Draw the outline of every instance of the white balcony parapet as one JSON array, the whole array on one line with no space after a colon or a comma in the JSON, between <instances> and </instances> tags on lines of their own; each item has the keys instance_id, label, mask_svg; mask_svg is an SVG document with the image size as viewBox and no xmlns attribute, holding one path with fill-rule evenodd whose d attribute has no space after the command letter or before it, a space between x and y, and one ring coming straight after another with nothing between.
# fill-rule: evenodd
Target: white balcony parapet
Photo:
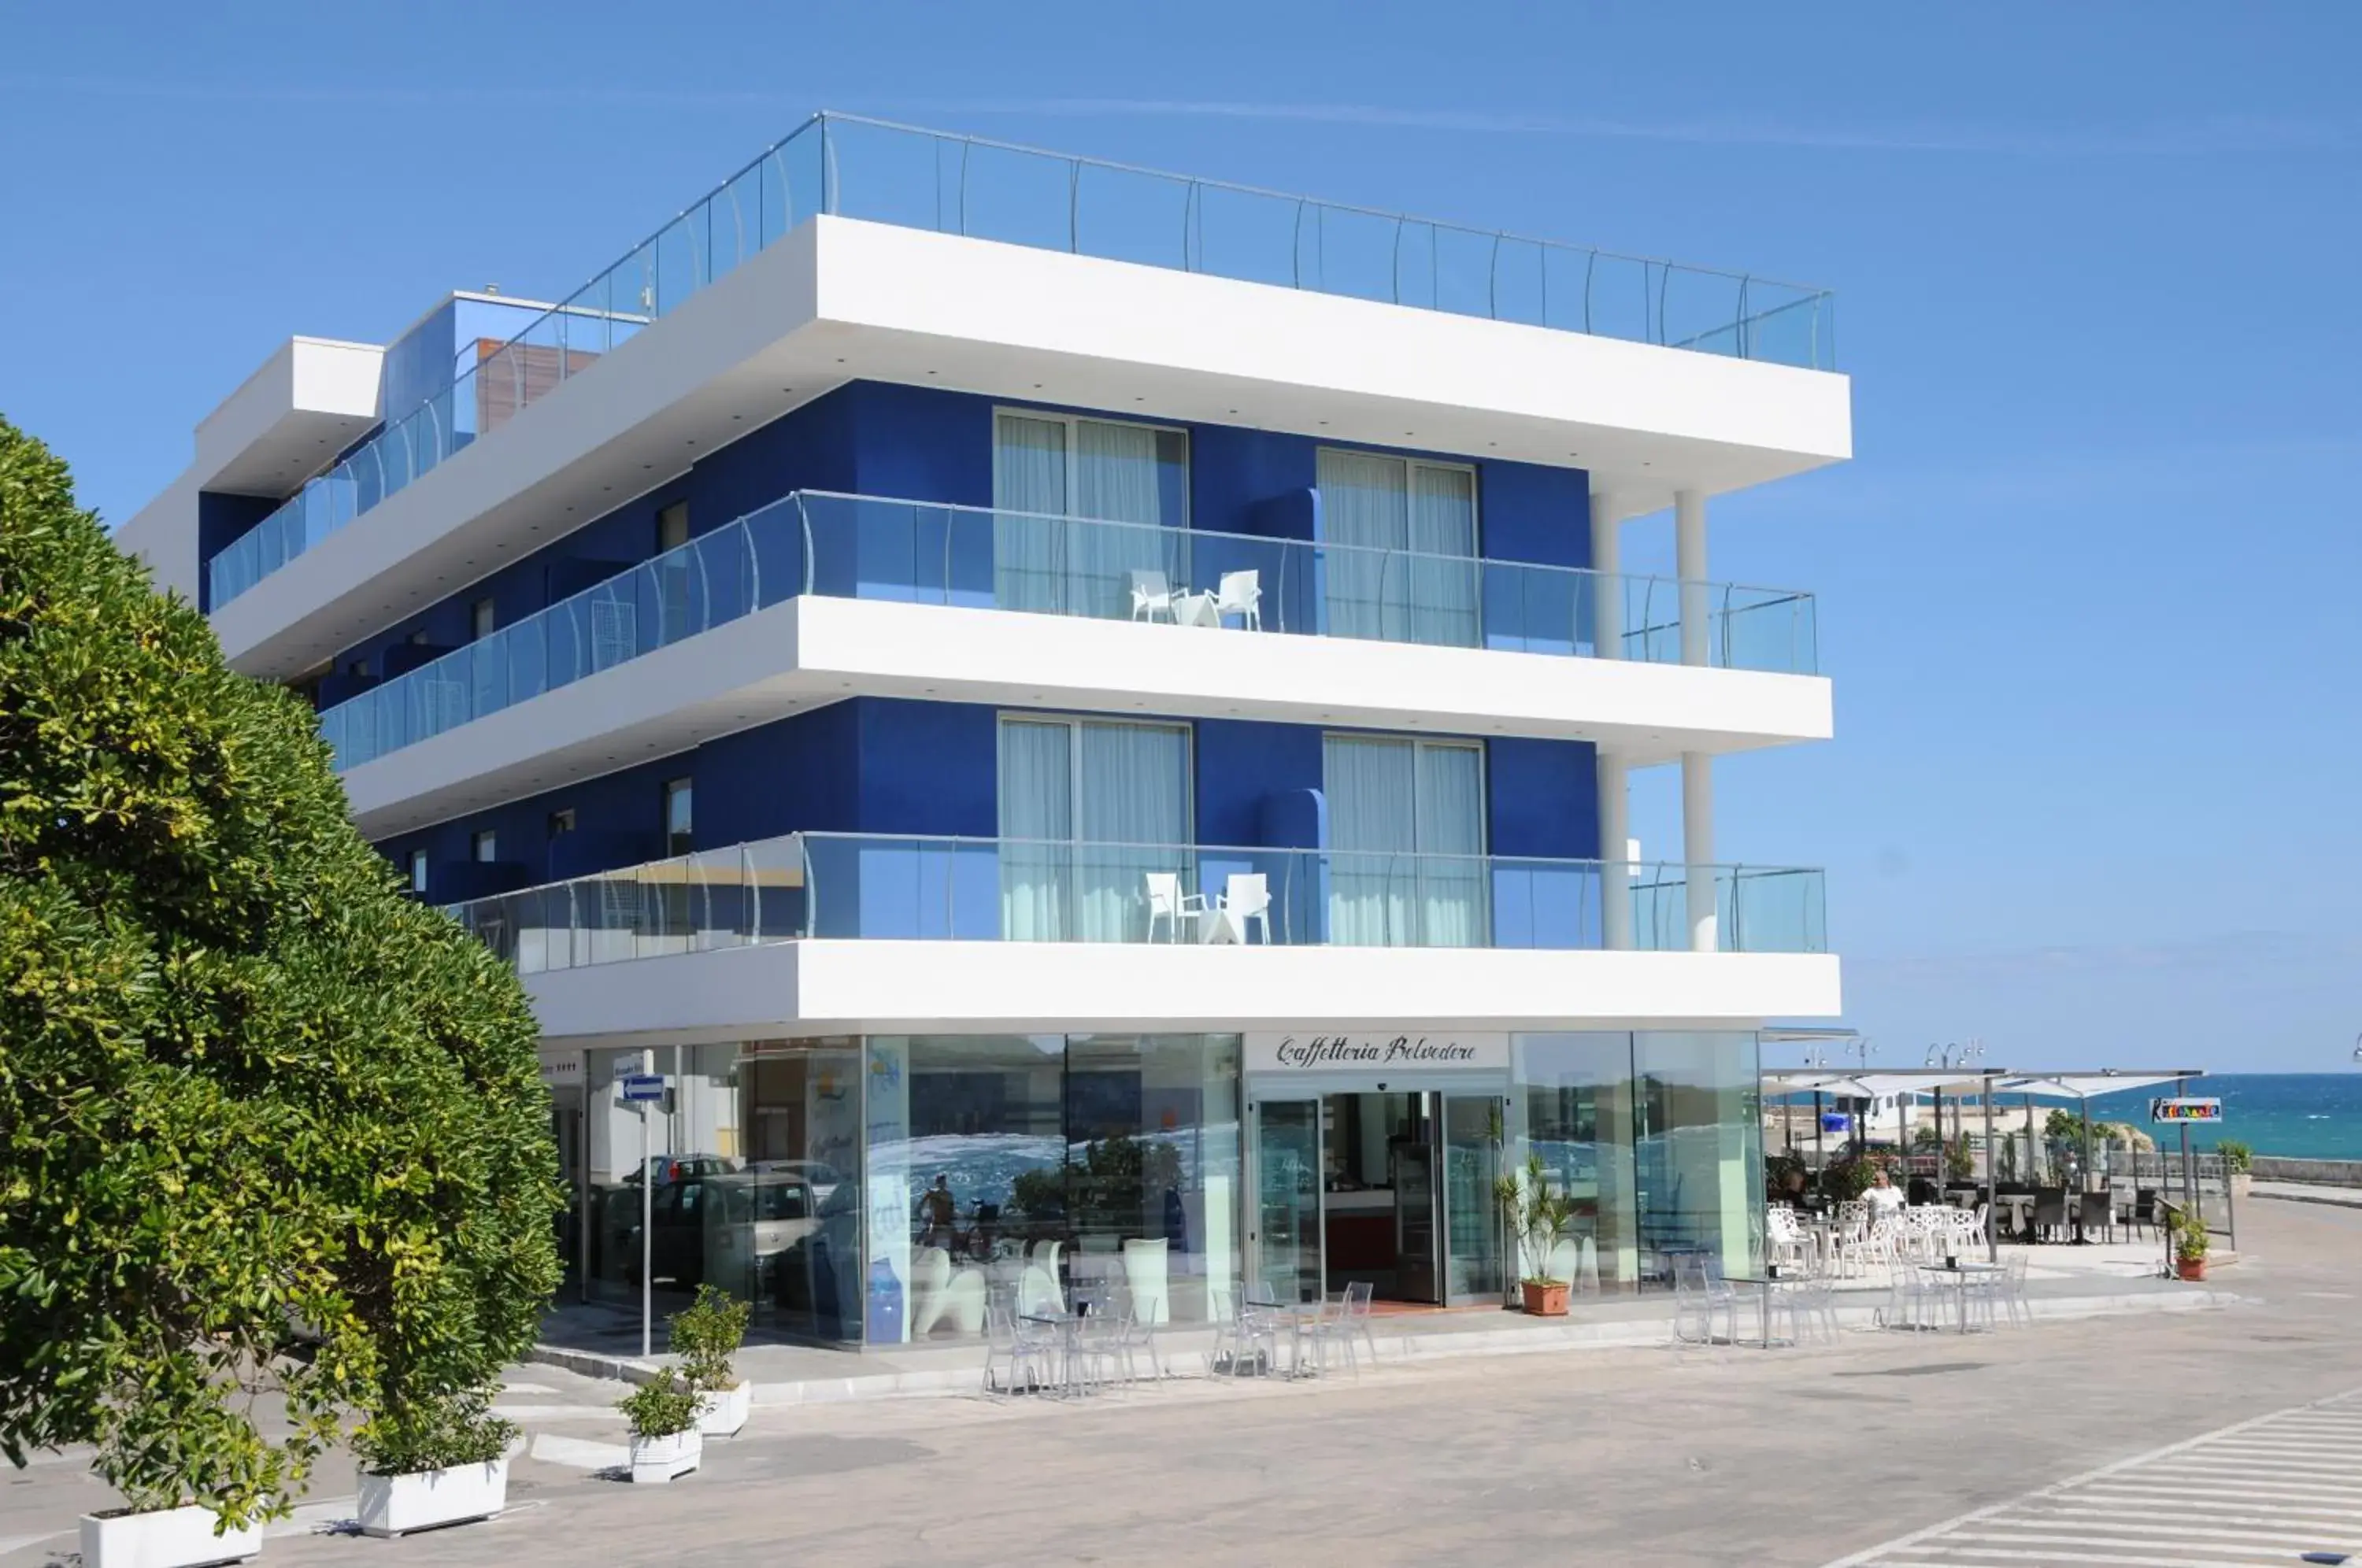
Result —
<instances>
[{"instance_id":1,"label":"white balcony parapet","mask_svg":"<svg viewBox=\"0 0 2362 1568\"><path fill-rule=\"evenodd\" d=\"M805 595L1401 644L1802 675L1816 672L1815 600L1807 593L1423 553L801 491L324 712L320 725L344 771ZM1680 616L1685 589L1708 603L1705 658L1687 657Z\"/></svg>"},{"instance_id":2,"label":"white balcony parapet","mask_svg":"<svg viewBox=\"0 0 2362 1568\"><path fill-rule=\"evenodd\" d=\"M1833 297L1827 290L1509 235L832 113L815 116L418 408L389 411L379 435L307 481L284 507L207 563L215 605L227 602L557 388L817 214L844 217L1814 370L1834 366Z\"/></svg>"}]
</instances>

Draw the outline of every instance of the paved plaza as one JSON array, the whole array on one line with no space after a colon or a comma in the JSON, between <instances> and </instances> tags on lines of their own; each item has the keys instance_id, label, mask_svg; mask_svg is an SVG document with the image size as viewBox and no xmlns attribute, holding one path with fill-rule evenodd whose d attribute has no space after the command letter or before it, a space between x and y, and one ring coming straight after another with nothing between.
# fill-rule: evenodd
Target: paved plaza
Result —
<instances>
[{"instance_id":1,"label":"paved plaza","mask_svg":"<svg viewBox=\"0 0 2362 1568\"><path fill-rule=\"evenodd\" d=\"M2362 1210L2259 1199L2242 1212L2241 1262L2217 1278L2213 1306L2169 1311L2127 1299L2103 1315L2047 1316L2034 1327L1965 1337L1849 1329L1834 1346L1674 1353L1658 1345L1614 1343L1513 1354L1394 1357L1355 1381L1227 1385L1192 1377L1079 1403L943 1395L760 1407L742 1437L709 1444L703 1472L669 1488L635 1488L605 1476L623 1452L614 1384L545 1365L518 1368L503 1406L530 1433L502 1520L388 1543L336 1533L350 1512L350 1467L323 1469L313 1503L269 1540L261 1562L292 1564L565 1563L1457 1562L1493 1558L1650 1564L2295 1562L2303 1550L2362 1550L2362 1474L2345 1468L2362 1381ZM0 1568L71 1561L72 1518L108 1496L70 1455L10 1477L0 1496Z\"/></svg>"}]
</instances>

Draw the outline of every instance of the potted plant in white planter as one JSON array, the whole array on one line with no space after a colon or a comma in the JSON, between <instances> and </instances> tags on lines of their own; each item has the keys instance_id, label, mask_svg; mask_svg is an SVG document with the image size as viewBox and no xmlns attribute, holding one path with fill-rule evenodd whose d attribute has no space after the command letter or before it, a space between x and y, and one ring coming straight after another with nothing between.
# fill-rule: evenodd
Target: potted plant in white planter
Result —
<instances>
[{"instance_id":1,"label":"potted plant in white planter","mask_svg":"<svg viewBox=\"0 0 2362 1568\"><path fill-rule=\"evenodd\" d=\"M509 1445L517 1433L513 1424L488 1414L492 1390L478 1389L391 1407L375 1412L355 1433L351 1447L363 1467L358 1482L359 1523L364 1534L382 1538L494 1517L504 1508Z\"/></svg>"},{"instance_id":2,"label":"potted plant in white planter","mask_svg":"<svg viewBox=\"0 0 2362 1568\"><path fill-rule=\"evenodd\" d=\"M698 1423L701 1434L710 1437L733 1437L746 1424L751 1404L751 1385L736 1376L731 1358L742 1343L750 1311L750 1305L709 1284L701 1286L692 1306L669 1319L669 1349L680 1358L679 1372L700 1397Z\"/></svg>"},{"instance_id":3,"label":"potted plant in white planter","mask_svg":"<svg viewBox=\"0 0 2362 1568\"><path fill-rule=\"evenodd\" d=\"M698 1426L702 1396L668 1370L616 1403L630 1422L630 1476L635 1484L662 1484L696 1470L701 1463L702 1435Z\"/></svg>"},{"instance_id":4,"label":"potted plant in white planter","mask_svg":"<svg viewBox=\"0 0 2362 1568\"><path fill-rule=\"evenodd\" d=\"M1520 1288L1524 1311L1536 1316L1566 1315L1572 1280L1556 1278L1551 1272L1574 1216L1573 1198L1551 1190L1548 1171L1540 1154L1530 1153L1524 1170L1497 1177L1495 1188L1496 1202L1518 1239L1521 1267Z\"/></svg>"},{"instance_id":5,"label":"potted plant in white planter","mask_svg":"<svg viewBox=\"0 0 2362 1568\"><path fill-rule=\"evenodd\" d=\"M210 1506L189 1504L142 1507L137 1496L129 1507L83 1516L80 1521L81 1561L90 1568L200 1568L242 1562L260 1551L263 1538L259 1518L251 1518L233 1529Z\"/></svg>"}]
</instances>

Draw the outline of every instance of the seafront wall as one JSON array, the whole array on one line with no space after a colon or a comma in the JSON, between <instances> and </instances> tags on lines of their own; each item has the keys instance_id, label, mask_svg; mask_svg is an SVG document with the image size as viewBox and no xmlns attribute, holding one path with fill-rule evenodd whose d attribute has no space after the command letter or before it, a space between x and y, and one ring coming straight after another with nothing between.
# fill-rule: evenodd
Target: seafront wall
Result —
<instances>
[{"instance_id":1,"label":"seafront wall","mask_svg":"<svg viewBox=\"0 0 2362 1568\"><path fill-rule=\"evenodd\" d=\"M2258 1154L2253 1157L2252 1174L2257 1179L2311 1183L2348 1187L2362 1187L2362 1161L2290 1158Z\"/></svg>"}]
</instances>

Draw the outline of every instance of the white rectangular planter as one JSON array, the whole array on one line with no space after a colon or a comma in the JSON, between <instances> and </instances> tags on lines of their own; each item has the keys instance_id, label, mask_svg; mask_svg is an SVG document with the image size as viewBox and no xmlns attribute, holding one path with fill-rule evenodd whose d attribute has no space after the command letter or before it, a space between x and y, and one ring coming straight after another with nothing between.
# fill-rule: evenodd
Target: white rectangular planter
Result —
<instances>
[{"instance_id":1,"label":"white rectangular planter","mask_svg":"<svg viewBox=\"0 0 2362 1568\"><path fill-rule=\"evenodd\" d=\"M392 1537L414 1531L494 1517L504 1508L508 1460L504 1457L486 1463L392 1475L363 1473L359 1479L359 1521L363 1533L375 1537Z\"/></svg>"},{"instance_id":2,"label":"white rectangular planter","mask_svg":"<svg viewBox=\"0 0 2362 1568\"><path fill-rule=\"evenodd\" d=\"M634 1484L666 1483L697 1469L701 1462L702 1433L693 1429L686 1432L651 1439L634 1438L630 1443L630 1476Z\"/></svg>"},{"instance_id":3,"label":"white rectangular planter","mask_svg":"<svg viewBox=\"0 0 2362 1568\"><path fill-rule=\"evenodd\" d=\"M699 1432L705 1437L734 1437L747 1422L751 1405L751 1383L742 1379L727 1389L705 1394L702 1397L699 1412Z\"/></svg>"},{"instance_id":4,"label":"white rectangular planter","mask_svg":"<svg viewBox=\"0 0 2362 1568\"><path fill-rule=\"evenodd\" d=\"M260 1551L263 1535L259 1522L217 1535L215 1513L201 1505L109 1516L83 1516L80 1521L80 1552L84 1568L203 1568L206 1565L240 1562Z\"/></svg>"}]
</instances>

